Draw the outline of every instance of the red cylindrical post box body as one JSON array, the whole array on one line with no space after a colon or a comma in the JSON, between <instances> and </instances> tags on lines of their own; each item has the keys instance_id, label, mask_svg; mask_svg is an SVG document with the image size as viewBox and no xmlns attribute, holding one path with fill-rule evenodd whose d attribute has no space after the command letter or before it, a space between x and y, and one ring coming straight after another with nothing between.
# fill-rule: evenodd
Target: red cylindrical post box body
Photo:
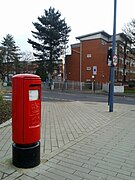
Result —
<instances>
[{"instance_id":1,"label":"red cylindrical post box body","mask_svg":"<svg viewBox=\"0 0 135 180\"><path fill-rule=\"evenodd\" d=\"M41 80L39 76L30 74L19 74L14 76L13 75L12 82L12 138L13 142L17 144L22 145L32 144L39 141L40 139L40 134L41 114Z\"/></svg>"}]
</instances>

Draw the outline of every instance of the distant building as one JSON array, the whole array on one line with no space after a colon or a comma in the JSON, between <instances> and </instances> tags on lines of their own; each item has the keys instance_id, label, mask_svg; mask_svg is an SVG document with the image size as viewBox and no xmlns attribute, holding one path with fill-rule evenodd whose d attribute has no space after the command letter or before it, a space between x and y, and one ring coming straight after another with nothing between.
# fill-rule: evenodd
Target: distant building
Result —
<instances>
[{"instance_id":1,"label":"distant building","mask_svg":"<svg viewBox=\"0 0 135 180\"><path fill-rule=\"evenodd\" d=\"M11 80L13 75L22 73L26 73L35 74L37 70L37 67L38 69L41 62L41 60L37 60L37 62L35 59L31 60L27 60L19 59L19 61L17 62L13 62L13 60L8 59L8 62L7 59L6 48L2 46L0 46L0 75L0 79L7 81L8 78L9 82ZM53 79L62 79L61 74L63 74L63 63L62 59L57 59L59 60L55 61L55 65L53 75ZM4 52L3 54L1 53Z\"/></svg>"},{"instance_id":2,"label":"distant building","mask_svg":"<svg viewBox=\"0 0 135 180\"><path fill-rule=\"evenodd\" d=\"M103 83L109 82L110 66L108 66L108 61L107 57L108 49L112 47L112 36L107 33L104 31L99 31L101 32L97 32L77 37L75 38L81 41L79 42L81 43L73 44L71 46L71 55L67 55L66 58L66 74L67 80L77 81L84 82L89 82L93 81L93 77L96 82L100 82ZM118 63L116 67L114 69L115 73L115 82L123 82L135 80L135 54L131 47L131 43L127 41L126 36L122 33L116 35L116 52L118 59Z\"/></svg>"}]
</instances>

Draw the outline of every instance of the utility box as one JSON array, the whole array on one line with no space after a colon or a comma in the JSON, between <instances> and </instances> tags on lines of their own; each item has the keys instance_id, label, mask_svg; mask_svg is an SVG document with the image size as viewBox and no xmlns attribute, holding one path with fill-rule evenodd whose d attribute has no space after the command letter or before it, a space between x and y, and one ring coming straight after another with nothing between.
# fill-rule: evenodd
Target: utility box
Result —
<instances>
[{"instance_id":1,"label":"utility box","mask_svg":"<svg viewBox=\"0 0 135 180\"><path fill-rule=\"evenodd\" d=\"M18 167L24 168L28 168L37 166L40 162L40 137L41 115L41 80L39 76L31 74L20 74L13 76L12 81L12 134L13 146L12 144L13 150L13 164Z\"/></svg>"}]
</instances>

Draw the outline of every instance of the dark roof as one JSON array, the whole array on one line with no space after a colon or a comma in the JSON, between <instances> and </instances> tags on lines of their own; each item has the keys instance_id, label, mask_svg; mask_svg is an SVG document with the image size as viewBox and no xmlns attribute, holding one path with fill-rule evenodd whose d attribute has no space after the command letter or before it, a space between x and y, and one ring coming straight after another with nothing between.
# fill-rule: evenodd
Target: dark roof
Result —
<instances>
[{"instance_id":1,"label":"dark roof","mask_svg":"<svg viewBox=\"0 0 135 180\"><path fill-rule=\"evenodd\" d=\"M117 34L120 35L122 38L130 43L132 43L131 39L126 35L126 34L122 33Z\"/></svg>"},{"instance_id":2,"label":"dark roof","mask_svg":"<svg viewBox=\"0 0 135 180\"><path fill-rule=\"evenodd\" d=\"M80 43L75 43L77 44L72 44L71 47L73 48L80 47Z\"/></svg>"},{"instance_id":3,"label":"dark roof","mask_svg":"<svg viewBox=\"0 0 135 180\"><path fill-rule=\"evenodd\" d=\"M112 36L110 35L104 31L100 31L98 32L93 33L80 36L76 37L76 39L79 39L84 38L89 36L98 35L96 34L101 34L109 38Z\"/></svg>"}]
</instances>

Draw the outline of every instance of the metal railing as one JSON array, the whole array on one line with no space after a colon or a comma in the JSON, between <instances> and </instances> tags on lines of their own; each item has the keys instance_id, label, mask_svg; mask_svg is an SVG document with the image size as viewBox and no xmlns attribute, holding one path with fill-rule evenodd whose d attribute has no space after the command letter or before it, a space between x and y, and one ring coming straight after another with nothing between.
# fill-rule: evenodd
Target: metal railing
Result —
<instances>
[{"instance_id":1,"label":"metal railing","mask_svg":"<svg viewBox=\"0 0 135 180\"><path fill-rule=\"evenodd\" d=\"M46 90L48 89L55 90L53 89L58 90L67 90L82 91L89 91L89 90L93 91L98 90L102 90L102 84L98 82L80 82L82 83L75 81L65 81L67 82L59 81L54 81L52 86L51 89L48 83L43 83L42 85L43 89L47 89Z\"/></svg>"}]
</instances>

